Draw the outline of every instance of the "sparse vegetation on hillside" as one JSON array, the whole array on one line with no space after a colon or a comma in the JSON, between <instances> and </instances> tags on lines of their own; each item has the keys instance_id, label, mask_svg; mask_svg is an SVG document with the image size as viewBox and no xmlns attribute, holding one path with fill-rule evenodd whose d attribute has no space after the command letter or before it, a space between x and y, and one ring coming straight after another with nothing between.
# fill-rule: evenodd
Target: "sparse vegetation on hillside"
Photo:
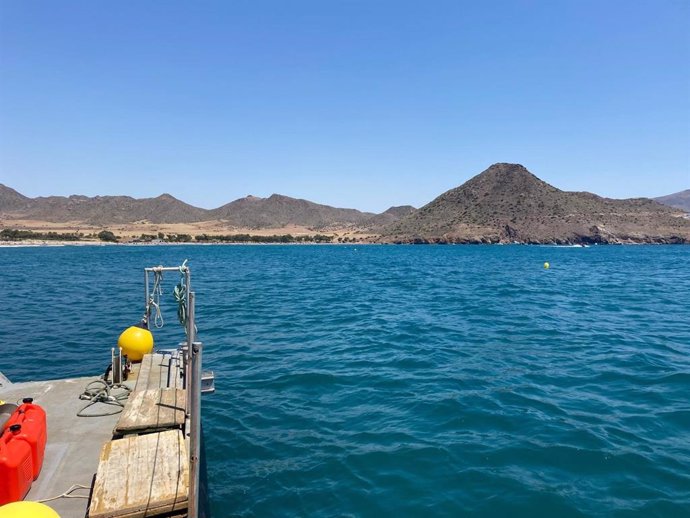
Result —
<instances>
[{"instance_id":1,"label":"sparse vegetation on hillside","mask_svg":"<svg viewBox=\"0 0 690 518\"><path fill-rule=\"evenodd\" d=\"M666 242L675 243L690 242L690 221L679 218L676 211L645 198L625 200L606 199L590 193L561 191L536 177L520 164L496 164L459 187L448 191L414 213L383 229L384 240L396 242L488 242L566 243L653 242Z\"/></svg>"},{"instance_id":2,"label":"sparse vegetation on hillside","mask_svg":"<svg viewBox=\"0 0 690 518\"><path fill-rule=\"evenodd\" d=\"M329 243L333 241L333 236L318 234L313 235L293 236L289 234L281 235L268 235L268 236L244 234L220 235L212 235L202 234L196 236L196 242L227 243Z\"/></svg>"},{"instance_id":3,"label":"sparse vegetation on hillside","mask_svg":"<svg viewBox=\"0 0 690 518\"><path fill-rule=\"evenodd\" d=\"M28 198L0 183L0 215L4 225L14 220L23 228L32 228L47 235L42 239L73 240L72 234L63 234L61 230L102 229L112 233L104 240L113 241L117 239L113 232L123 236L141 235L134 242L264 243L337 242L374 241L392 243L614 243L629 242L690 243L690 219L680 211L648 199L613 200L584 192L564 192L537 178L521 165L503 163L494 165L457 188L448 191L417 211L411 206L392 207L383 213L376 215L349 209L341 209L276 194L266 198L246 197L213 210L192 207L169 195L139 200L125 196L109 196L89 198L84 196ZM235 234L215 235L224 229L235 230ZM304 231L317 233L303 237ZM326 234L342 234L335 238ZM676 195L688 195L690 190Z\"/></svg>"},{"instance_id":4,"label":"sparse vegetation on hillside","mask_svg":"<svg viewBox=\"0 0 690 518\"><path fill-rule=\"evenodd\" d=\"M338 208L276 194L267 198L245 197L211 210L194 207L166 194L154 198L138 199L127 196L100 196L92 197L73 195L68 197L56 196L29 198L0 183L0 216L5 218L60 223L72 223L103 227L127 224L135 225L193 223L220 221L235 228L252 229L281 228L291 226L308 228L318 232L347 228L375 228L395 221L413 209L409 207L393 207L379 215L351 209Z\"/></svg>"}]
</instances>

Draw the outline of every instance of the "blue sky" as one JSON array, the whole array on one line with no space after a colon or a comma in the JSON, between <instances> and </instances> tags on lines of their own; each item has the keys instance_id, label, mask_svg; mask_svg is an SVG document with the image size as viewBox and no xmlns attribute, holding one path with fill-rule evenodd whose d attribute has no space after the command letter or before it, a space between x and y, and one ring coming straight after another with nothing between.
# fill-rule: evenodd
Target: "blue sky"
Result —
<instances>
[{"instance_id":1,"label":"blue sky","mask_svg":"<svg viewBox=\"0 0 690 518\"><path fill-rule=\"evenodd\" d=\"M265 197L275 192L332 205L378 212L402 203L420 206L497 162L520 162L539 177L563 190L585 190L612 197L657 196L690 188L690 1L673 1L377 1L120 1L116 2L0 0L0 181L27 195L118 194L147 197L167 192L194 205L211 208L249 194Z\"/></svg>"}]
</instances>

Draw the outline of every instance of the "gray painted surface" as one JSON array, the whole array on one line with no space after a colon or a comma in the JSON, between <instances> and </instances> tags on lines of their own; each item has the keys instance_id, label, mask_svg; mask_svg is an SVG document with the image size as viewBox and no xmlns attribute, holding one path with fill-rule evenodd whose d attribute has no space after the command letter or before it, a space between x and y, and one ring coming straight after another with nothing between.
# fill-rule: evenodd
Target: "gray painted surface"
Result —
<instances>
[{"instance_id":1,"label":"gray painted surface","mask_svg":"<svg viewBox=\"0 0 690 518\"><path fill-rule=\"evenodd\" d=\"M26 500L40 500L57 496L68 490L74 484L90 486L98 466L100 451L103 444L111 439L112 431L120 415L83 418L75 415L88 402L78 399L88 382L98 379L98 374L94 376L74 379L19 383L0 388L0 398L8 402L20 402L23 397L33 397L35 403L43 407L47 414L47 442L43 466L40 474L27 495ZM61 498L47 503L51 507L63 518L80 518L85 516L88 502L87 498ZM99 410L112 411L115 407L99 404L89 409L95 412ZM89 490L78 490L72 494L88 496Z\"/></svg>"}]
</instances>

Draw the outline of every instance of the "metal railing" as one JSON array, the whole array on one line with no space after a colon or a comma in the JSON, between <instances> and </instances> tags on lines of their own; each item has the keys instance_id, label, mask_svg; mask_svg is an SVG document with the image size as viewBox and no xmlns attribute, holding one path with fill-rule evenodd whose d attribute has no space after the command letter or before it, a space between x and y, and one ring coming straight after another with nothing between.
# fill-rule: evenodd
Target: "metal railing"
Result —
<instances>
[{"instance_id":1,"label":"metal railing","mask_svg":"<svg viewBox=\"0 0 690 518\"><path fill-rule=\"evenodd\" d=\"M186 327L187 341L181 344L183 387L187 391L186 404L186 415L189 426L186 432L189 438L189 475L188 518L198 518L199 513L201 429L201 398L202 356L203 344L196 340L195 311L195 293L191 291L191 276L189 267L183 265L179 267L157 267L145 268L145 285L146 307L148 308L151 294L150 289L150 273L161 274L165 272L178 272L184 275L186 298Z\"/></svg>"},{"instance_id":2,"label":"metal railing","mask_svg":"<svg viewBox=\"0 0 690 518\"><path fill-rule=\"evenodd\" d=\"M192 329L188 337L188 365L189 369L185 371L187 378L187 387L189 405L190 439L190 482L188 500L188 518L198 518L199 496L200 464L201 414L201 394L202 356L203 344L193 339L194 335L193 325L194 319L195 292L189 292L189 320L192 324Z\"/></svg>"}]
</instances>

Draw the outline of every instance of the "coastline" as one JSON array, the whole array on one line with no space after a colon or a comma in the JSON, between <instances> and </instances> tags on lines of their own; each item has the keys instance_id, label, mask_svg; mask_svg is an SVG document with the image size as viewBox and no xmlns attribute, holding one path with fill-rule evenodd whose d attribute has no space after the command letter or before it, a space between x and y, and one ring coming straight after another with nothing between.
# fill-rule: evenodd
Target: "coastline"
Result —
<instances>
[{"instance_id":1,"label":"coastline","mask_svg":"<svg viewBox=\"0 0 690 518\"><path fill-rule=\"evenodd\" d=\"M0 248L18 248L53 247L76 246L126 246L130 247L141 246L149 247L158 246L265 246L304 246L353 245L357 246L362 245L382 245L391 243L357 242L295 242L291 243L251 242L158 242L154 243L136 242L106 242L84 241L50 241L29 240L25 241L0 241Z\"/></svg>"},{"instance_id":2,"label":"coastline","mask_svg":"<svg viewBox=\"0 0 690 518\"><path fill-rule=\"evenodd\" d=\"M79 246L83 247L92 246L101 247L118 246L135 247L174 246L384 246L388 245L403 246L518 246L552 247L563 248L588 248L596 246L636 246L649 245L656 246L671 245L675 246L690 245L689 242L628 241L596 243L551 243L517 242L506 243L502 242L483 242L467 241L463 242L429 241L424 242L416 241L401 242L397 241L323 242L299 242L285 243L263 242L158 242L154 243L138 242L107 242L85 241L58 241L27 240L23 241L0 241L0 248L29 248Z\"/></svg>"}]
</instances>

